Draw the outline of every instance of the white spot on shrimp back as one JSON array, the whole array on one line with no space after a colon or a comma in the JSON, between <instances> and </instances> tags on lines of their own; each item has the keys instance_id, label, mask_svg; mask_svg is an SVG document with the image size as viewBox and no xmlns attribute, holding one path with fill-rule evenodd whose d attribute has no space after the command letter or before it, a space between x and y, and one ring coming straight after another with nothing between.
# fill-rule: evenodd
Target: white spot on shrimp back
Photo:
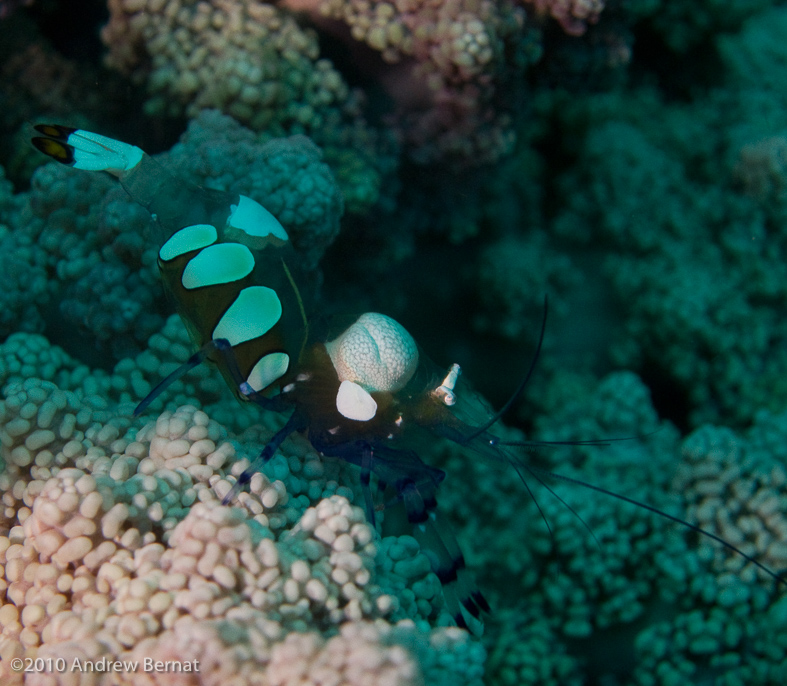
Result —
<instances>
[{"instance_id":1,"label":"white spot on shrimp back","mask_svg":"<svg viewBox=\"0 0 787 686\"><path fill-rule=\"evenodd\" d=\"M159 256L162 261L169 261L178 257L191 251L200 249L212 244L217 240L217 231L215 227L208 224L197 224L185 227L176 232L164 243L159 252Z\"/></svg>"},{"instance_id":2,"label":"white spot on shrimp back","mask_svg":"<svg viewBox=\"0 0 787 686\"><path fill-rule=\"evenodd\" d=\"M340 385L336 398L336 405L337 409L341 415L349 419L359 421L369 421L375 416L377 408L377 403L367 391L357 384L350 381L344 380Z\"/></svg>"},{"instance_id":3,"label":"white spot on shrimp back","mask_svg":"<svg viewBox=\"0 0 787 686\"><path fill-rule=\"evenodd\" d=\"M250 274L254 267L254 258L249 248L244 245L236 243L218 243L207 247L190 260L184 269L181 279L183 286L187 289L193 289L206 286L230 283L241 279Z\"/></svg>"},{"instance_id":4,"label":"white spot on shrimp back","mask_svg":"<svg viewBox=\"0 0 787 686\"><path fill-rule=\"evenodd\" d=\"M289 357L286 353L278 352L273 352L262 357L253 367L246 381L252 389L258 392L263 390L285 374L289 366Z\"/></svg>"},{"instance_id":5,"label":"white spot on shrimp back","mask_svg":"<svg viewBox=\"0 0 787 686\"><path fill-rule=\"evenodd\" d=\"M282 312L281 303L275 291L269 288L261 286L252 286L242 290L221 318L214 330L212 336L214 340L223 338L228 340L231 346L235 346L263 335L269 331L280 319Z\"/></svg>"},{"instance_id":6,"label":"white spot on shrimp back","mask_svg":"<svg viewBox=\"0 0 787 686\"><path fill-rule=\"evenodd\" d=\"M340 380L354 382L370 392L393 392L402 389L413 375L418 365L418 349L412 336L397 322L391 318L377 313L365 313L352 325L333 341L327 343L326 347Z\"/></svg>"},{"instance_id":7,"label":"white spot on shrimp back","mask_svg":"<svg viewBox=\"0 0 787 686\"><path fill-rule=\"evenodd\" d=\"M238 204L232 206L232 211L227 221L228 227L238 229L243 232L251 239L261 239L265 241L271 237L284 241L288 241L288 235L276 217L260 204L244 195L240 195Z\"/></svg>"}]
</instances>

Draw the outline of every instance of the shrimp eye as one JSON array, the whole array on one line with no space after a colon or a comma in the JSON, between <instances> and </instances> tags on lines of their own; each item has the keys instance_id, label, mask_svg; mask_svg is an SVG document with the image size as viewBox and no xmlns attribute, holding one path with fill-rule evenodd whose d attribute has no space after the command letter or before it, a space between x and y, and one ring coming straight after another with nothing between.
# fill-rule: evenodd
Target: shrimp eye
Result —
<instances>
[{"instance_id":1,"label":"shrimp eye","mask_svg":"<svg viewBox=\"0 0 787 686\"><path fill-rule=\"evenodd\" d=\"M443 402L446 406L453 406L456 402L456 395L454 392L455 385L461 372L461 367L455 363L451 365L446 376L440 385L432 391L432 395Z\"/></svg>"}]
</instances>

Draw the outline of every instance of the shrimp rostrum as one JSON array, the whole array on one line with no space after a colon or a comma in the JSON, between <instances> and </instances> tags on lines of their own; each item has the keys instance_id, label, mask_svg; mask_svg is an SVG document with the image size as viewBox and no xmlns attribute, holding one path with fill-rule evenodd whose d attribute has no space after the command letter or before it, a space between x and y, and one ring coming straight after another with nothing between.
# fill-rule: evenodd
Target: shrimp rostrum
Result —
<instances>
[{"instance_id":1,"label":"shrimp rostrum","mask_svg":"<svg viewBox=\"0 0 787 686\"><path fill-rule=\"evenodd\" d=\"M298 286L298 262L285 228L269 211L247 196L204 189L176 177L137 147L86 131L53 125L38 125L34 145L49 157L78 169L107 172L117 177L130 196L150 212L161 235L158 262L161 276L198 351L179 369L161 382L137 408L136 415L144 411L166 386L206 359L216 365L238 399L272 411L290 413L283 427L268 442L258 459L245 470L224 500L228 504L293 431L303 433L321 455L345 460L359 468L365 510L370 523L375 524L375 509L384 508L386 521L400 519L420 544L443 587L447 608L459 626L481 629L480 615L490 607L473 583L456 540L436 510L436 492L446 473L424 463L415 450L428 434L446 438L485 457L511 464L522 478L524 470L540 479L549 475L526 465L512 449L533 443L501 441L489 431L523 389L532 373L538 351L524 380L501 412L491 414L472 391L459 385L459 365L442 370L428 360L405 328L388 316L367 312L339 331L313 332ZM644 504L594 486L574 482L643 507L711 537L742 555L736 548L712 534Z\"/></svg>"}]
</instances>

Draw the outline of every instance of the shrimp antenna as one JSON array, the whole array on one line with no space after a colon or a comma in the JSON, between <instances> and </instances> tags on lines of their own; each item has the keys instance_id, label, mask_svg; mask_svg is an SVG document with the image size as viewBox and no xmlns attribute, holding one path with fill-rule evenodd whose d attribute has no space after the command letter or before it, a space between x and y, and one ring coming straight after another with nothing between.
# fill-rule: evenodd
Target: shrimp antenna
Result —
<instances>
[{"instance_id":1,"label":"shrimp antenna","mask_svg":"<svg viewBox=\"0 0 787 686\"><path fill-rule=\"evenodd\" d=\"M485 432L499 420L507 412L520 396L529 382L534 370L541 351L544 338L548 312L548 298L545 293L544 300L543 315L541 328L537 347L526 375L512 395L499 411L494 414L482 425L474 430L472 433L465 437L465 441L470 441Z\"/></svg>"},{"instance_id":2,"label":"shrimp antenna","mask_svg":"<svg viewBox=\"0 0 787 686\"><path fill-rule=\"evenodd\" d=\"M592 529L589 525L573 507L567 502L537 474L533 470L537 468L533 468L512 458L509 463L514 469L530 495L547 527L554 546L554 535L547 519L531 488L520 471L520 467L524 468L543 487L572 513L582 524L593 538L599 548L603 547Z\"/></svg>"},{"instance_id":3,"label":"shrimp antenna","mask_svg":"<svg viewBox=\"0 0 787 686\"><path fill-rule=\"evenodd\" d=\"M617 437L600 439L543 441L535 440L509 441L502 441L494 437L490 440L490 444L513 447L531 448L555 446L565 445L566 446L587 446L606 447L614 442L627 441L646 438L662 430L660 428L649 432L626 437Z\"/></svg>"},{"instance_id":4,"label":"shrimp antenna","mask_svg":"<svg viewBox=\"0 0 787 686\"><path fill-rule=\"evenodd\" d=\"M579 480L535 467L526 467L533 475L537 472L543 476L580 486L601 493L644 509L685 527L695 532L703 535L711 539L742 557L747 561L753 564L778 583L787 585L787 579L774 572L754 558L723 538L709 531L680 518L672 515L658 508L610 490Z\"/></svg>"},{"instance_id":5,"label":"shrimp antenna","mask_svg":"<svg viewBox=\"0 0 787 686\"><path fill-rule=\"evenodd\" d=\"M531 499L535 504L541 517L544 522L549 533L553 548L554 546L554 534L547 518L533 492L520 470L520 465L513 459L509 459L509 464L513 467L527 491ZM549 490L554 493L541 479L534 475L537 480Z\"/></svg>"}]
</instances>

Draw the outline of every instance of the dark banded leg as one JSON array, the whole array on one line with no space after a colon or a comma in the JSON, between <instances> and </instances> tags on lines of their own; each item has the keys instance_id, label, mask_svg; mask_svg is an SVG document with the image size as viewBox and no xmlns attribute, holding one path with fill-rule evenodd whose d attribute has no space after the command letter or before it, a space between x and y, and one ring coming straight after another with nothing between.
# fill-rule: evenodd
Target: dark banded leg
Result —
<instances>
[{"instance_id":1,"label":"dark banded leg","mask_svg":"<svg viewBox=\"0 0 787 686\"><path fill-rule=\"evenodd\" d=\"M361 462L361 470L360 479L365 505L367 520L374 529L376 525L375 517L375 513L370 485L371 469L373 457L373 452L371 446L367 446L364 451Z\"/></svg>"},{"instance_id":2,"label":"dark banded leg","mask_svg":"<svg viewBox=\"0 0 787 686\"><path fill-rule=\"evenodd\" d=\"M413 536L418 541L422 551L428 558L433 571L442 584L447 608L458 626L479 635L483 632L482 612L489 612L490 608L486 600L476 587L466 566L463 554L449 525L436 513L436 502L433 496L423 497L412 480L398 486L413 532Z\"/></svg>"},{"instance_id":3,"label":"dark banded leg","mask_svg":"<svg viewBox=\"0 0 787 686\"><path fill-rule=\"evenodd\" d=\"M471 573L467 568L464 556L452 529L444 519L438 515L436 508L436 501L432 497L432 506L426 503L427 509L430 513L430 521L436 532L454 563L456 574L457 582L461 590L459 597L461 603L477 620L481 612L490 613L491 609L488 602L476 586Z\"/></svg>"},{"instance_id":4,"label":"dark banded leg","mask_svg":"<svg viewBox=\"0 0 787 686\"><path fill-rule=\"evenodd\" d=\"M382 501L386 490L388 486L387 482L383 478L378 478L377 481L376 494L376 498L378 502Z\"/></svg>"},{"instance_id":5,"label":"dark banded leg","mask_svg":"<svg viewBox=\"0 0 787 686\"><path fill-rule=\"evenodd\" d=\"M253 475L259 471L275 454L282 443L290 434L303 428L301 420L296 410L290 417L283 427L273 436L263 449L259 456L240 474L237 481L229 492L222 500L222 505L229 505L237 496L243 487L249 483Z\"/></svg>"},{"instance_id":6,"label":"dark banded leg","mask_svg":"<svg viewBox=\"0 0 787 686\"><path fill-rule=\"evenodd\" d=\"M194 354L184 363L158 383L152 390L137 406L134 411L134 416L136 417L143 413L158 396L172 384L179 380L187 373L201 364L208 356L212 352L217 348L216 341L210 341Z\"/></svg>"},{"instance_id":7,"label":"dark banded leg","mask_svg":"<svg viewBox=\"0 0 787 686\"><path fill-rule=\"evenodd\" d=\"M367 441L353 441L333 446L316 449L324 455L342 459L361 468L360 480L364 501L365 513L368 521L372 527L376 528L376 519L374 505L374 500L372 496L370 482L374 464L374 449Z\"/></svg>"},{"instance_id":8,"label":"dark banded leg","mask_svg":"<svg viewBox=\"0 0 787 686\"><path fill-rule=\"evenodd\" d=\"M206 360L212 353L217 352L223 357L228 369L236 382L242 394L268 410L280 411L280 404L274 399L267 398L252 390L243 379L230 345L226 339L216 339L208 342L179 367L157 384L151 392L139 403L134 411L135 418L143 413L158 396L172 384L180 379L186 374Z\"/></svg>"}]
</instances>

